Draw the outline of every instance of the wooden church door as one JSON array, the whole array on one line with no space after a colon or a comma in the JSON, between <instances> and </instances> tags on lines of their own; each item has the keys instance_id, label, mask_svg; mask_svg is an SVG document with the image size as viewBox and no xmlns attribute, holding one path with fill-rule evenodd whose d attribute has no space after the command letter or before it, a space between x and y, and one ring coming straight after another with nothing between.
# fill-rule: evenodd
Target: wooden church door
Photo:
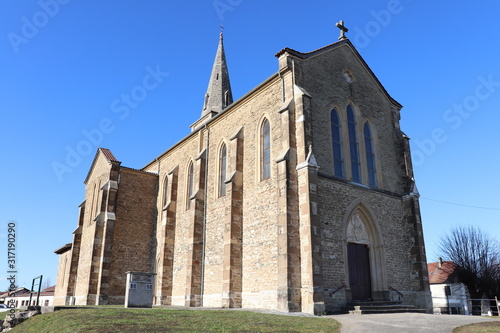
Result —
<instances>
[{"instance_id":1,"label":"wooden church door","mask_svg":"<svg viewBox=\"0 0 500 333\"><path fill-rule=\"evenodd\" d=\"M348 243L347 247L348 257L349 282L352 295L352 300L371 300L371 281L369 257L369 250L367 245L362 244Z\"/></svg>"}]
</instances>

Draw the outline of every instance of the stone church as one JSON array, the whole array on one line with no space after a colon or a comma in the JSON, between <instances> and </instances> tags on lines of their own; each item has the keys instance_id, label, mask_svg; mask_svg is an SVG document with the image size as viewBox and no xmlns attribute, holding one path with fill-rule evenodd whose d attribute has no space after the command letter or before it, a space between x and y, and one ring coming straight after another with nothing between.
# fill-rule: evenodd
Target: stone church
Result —
<instances>
[{"instance_id":1,"label":"stone church","mask_svg":"<svg viewBox=\"0 0 500 333\"><path fill-rule=\"evenodd\" d=\"M140 169L125 167L109 149L98 149L85 181L85 199L79 207L78 223L72 242L54 251L60 255L54 304L96 305L124 303L127 271L155 272L153 304L194 307L259 308L320 314L338 310L352 301L399 301L429 310L431 305L418 193L414 182L408 137L400 129L400 104L390 96L343 32L339 41L307 53L285 48L277 53L278 71L234 102L221 34L206 95L200 96L201 116L191 126L191 133Z\"/></svg>"}]
</instances>

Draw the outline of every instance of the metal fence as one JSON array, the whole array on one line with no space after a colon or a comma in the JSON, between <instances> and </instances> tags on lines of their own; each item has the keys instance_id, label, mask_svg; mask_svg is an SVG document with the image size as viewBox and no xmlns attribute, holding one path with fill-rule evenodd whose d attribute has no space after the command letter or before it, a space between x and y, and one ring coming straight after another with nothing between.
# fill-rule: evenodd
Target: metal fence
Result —
<instances>
[{"instance_id":1,"label":"metal fence","mask_svg":"<svg viewBox=\"0 0 500 333\"><path fill-rule=\"evenodd\" d=\"M485 316L500 316L500 302L498 298L492 299L474 299L455 297L432 297L434 313L437 314L457 314Z\"/></svg>"}]
</instances>

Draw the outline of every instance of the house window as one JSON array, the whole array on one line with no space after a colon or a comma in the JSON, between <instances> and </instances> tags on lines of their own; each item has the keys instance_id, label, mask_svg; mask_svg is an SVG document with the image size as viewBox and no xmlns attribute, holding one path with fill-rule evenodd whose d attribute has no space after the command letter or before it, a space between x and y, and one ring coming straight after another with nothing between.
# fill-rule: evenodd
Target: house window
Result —
<instances>
[{"instance_id":1,"label":"house window","mask_svg":"<svg viewBox=\"0 0 500 333\"><path fill-rule=\"evenodd\" d=\"M333 109L331 112L331 123L332 143L334 163L334 175L341 178L344 178L344 166L342 150L341 130L341 126L337 110Z\"/></svg>"},{"instance_id":2,"label":"house window","mask_svg":"<svg viewBox=\"0 0 500 333\"><path fill-rule=\"evenodd\" d=\"M268 120L265 118L261 125L260 131L261 147L260 165L261 169L261 180L270 178L270 125Z\"/></svg>"},{"instance_id":3,"label":"house window","mask_svg":"<svg viewBox=\"0 0 500 333\"><path fill-rule=\"evenodd\" d=\"M224 143L221 147L219 154L219 197L225 196L226 194L226 182L225 184L226 176L226 160L227 162L226 146Z\"/></svg>"},{"instance_id":4,"label":"house window","mask_svg":"<svg viewBox=\"0 0 500 333\"><path fill-rule=\"evenodd\" d=\"M134 289L133 290L137 289L137 283L130 283L130 289Z\"/></svg>"},{"instance_id":5,"label":"house window","mask_svg":"<svg viewBox=\"0 0 500 333\"><path fill-rule=\"evenodd\" d=\"M193 164L191 161L188 168L187 183L187 196L186 200L187 204L186 203L186 208L189 209L191 208L191 199L190 199L193 193L194 177L194 169Z\"/></svg>"},{"instance_id":6,"label":"house window","mask_svg":"<svg viewBox=\"0 0 500 333\"><path fill-rule=\"evenodd\" d=\"M347 108L348 129L349 141L350 152L351 158L351 163L352 181L357 183L361 183L360 161L359 156L359 151L357 137L357 125L355 117L354 112L350 104Z\"/></svg>"},{"instance_id":7,"label":"house window","mask_svg":"<svg viewBox=\"0 0 500 333\"><path fill-rule=\"evenodd\" d=\"M146 290L153 290L153 285L151 284L146 284Z\"/></svg>"},{"instance_id":8,"label":"house window","mask_svg":"<svg viewBox=\"0 0 500 333\"><path fill-rule=\"evenodd\" d=\"M167 203L168 187L168 176L165 176L163 186L163 198L162 205L163 209L165 208Z\"/></svg>"},{"instance_id":9,"label":"house window","mask_svg":"<svg viewBox=\"0 0 500 333\"><path fill-rule=\"evenodd\" d=\"M374 150L373 139L369 123L367 122L364 126L364 135L365 145L366 157L368 176L368 181L370 186L375 187L377 186L376 177L376 170L375 155Z\"/></svg>"}]
</instances>

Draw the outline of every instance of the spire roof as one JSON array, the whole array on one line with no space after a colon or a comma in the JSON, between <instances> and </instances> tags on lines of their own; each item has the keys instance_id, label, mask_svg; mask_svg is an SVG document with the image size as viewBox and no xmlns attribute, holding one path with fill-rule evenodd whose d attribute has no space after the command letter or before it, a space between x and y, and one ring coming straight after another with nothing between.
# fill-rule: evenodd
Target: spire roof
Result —
<instances>
[{"instance_id":1,"label":"spire roof","mask_svg":"<svg viewBox=\"0 0 500 333\"><path fill-rule=\"evenodd\" d=\"M219 113L225 109L229 105L233 103L233 99L232 94L229 76L225 55L223 43L223 34L221 30L218 47L209 82L207 91L205 95L204 103L201 115L203 117L212 112Z\"/></svg>"}]
</instances>

